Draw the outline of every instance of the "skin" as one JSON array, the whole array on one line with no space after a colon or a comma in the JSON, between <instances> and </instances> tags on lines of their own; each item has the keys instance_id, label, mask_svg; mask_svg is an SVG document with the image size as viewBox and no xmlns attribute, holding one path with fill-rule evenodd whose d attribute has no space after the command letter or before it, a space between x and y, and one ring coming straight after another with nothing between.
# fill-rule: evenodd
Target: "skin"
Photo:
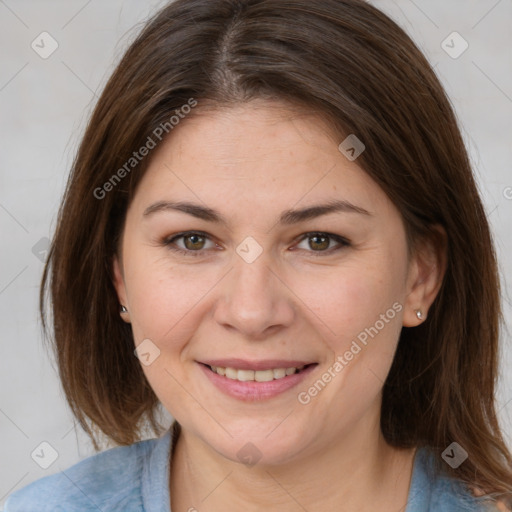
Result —
<instances>
[{"instance_id":1,"label":"skin","mask_svg":"<svg viewBox=\"0 0 512 512\"><path fill-rule=\"evenodd\" d=\"M161 350L158 358L143 370L157 397L183 428L172 461L170 484L172 510L202 512L224 510L361 510L399 511L407 499L415 450L398 450L386 444L379 427L382 386L390 368L402 326L412 327L421 323L414 310L427 313L439 289L445 266L443 252L426 239L409 259L402 217L378 185L337 149L341 140L321 119L280 104L259 100L219 110L200 109L182 122L155 151L128 210L119 255L114 261L115 285L120 302L128 308L122 319L131 323L136 346L147 338ZM210 383L197 361L231 357L247 359L298 359L319 363L297 387L269 399L249 403L226 395ZM403 307L306 406L296 398L331 368L336 356L345 354L358 334L371 326L396 303ZM368 211L369 215L352 212L333 213L291 225L278 224L281 212L322 203L340 198ZM189 201L218 210L229 224L214 224L182 212L166 210L143 216L145 209L160 201ZM207 239L177 239L174 245L200 256L178 254L162 241L182 232L198 230L209 234ZM237 254L236 247L250 235L263 251L251 264ZM249 441L262 453L255 466L243 465L236 454ZM346 247L332 239L327 247L305 235L312 232L332 233L350 240Z\"/></svg>"}]
</instances>

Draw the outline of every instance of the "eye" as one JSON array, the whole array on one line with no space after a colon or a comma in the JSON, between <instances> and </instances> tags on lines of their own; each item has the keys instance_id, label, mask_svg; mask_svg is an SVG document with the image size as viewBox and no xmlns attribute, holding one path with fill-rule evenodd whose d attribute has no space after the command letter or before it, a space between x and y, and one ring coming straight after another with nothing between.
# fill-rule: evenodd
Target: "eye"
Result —
<instances>
[{"instance_id":1,"label":"eye","mask_svg":"<svg viewBox=\"0 0 512 512\"><path fill-rule=\"evenodd\" d=\"M311 250L307 252L318 253L314 256L319 256L341 250L341 249L350 245L349 241L341 236L330 233L320 232L312 232L310 233L306 233L301 240L301 243L306 242ZM335 242L339 245L331 248L331 241ZM299 245L295 246L299 248Z\"/></svg>"},{"instance_id":2,"label":"eye","mask_svg":"<svg viewBox=\"0 0 512 512\"><path fill-rule=\"evenodd\" d=\"M212 241L209 235L203 232L195 231L184 232L162 240L161 243L173 251L186 255L195 257L204 255L204 250L208 249L212 249L219 246ZM331 233L319 232L312 232L303 234L300 243L307 242L311 250L305 249L306 251L314 254L314 256L321 256L338 251L350 245L349 241L343 237ZM303 250L298 243L292 250L299 248ZM338 245L333 247L330 245L333 241ZM183 241L183 246L178 245L178 241ZM210 247L207 247L207 242L210 242Z\"/></svg>"},{"instance_id":3,"label":"eye","mask_svg":"<svg viewBox=\"0 0 512 512\"><path fill-rule=\"evenodd\" d=\"M214 247L217 245L212 242L207 234L202 232L184 232L169 238L163 239L162 244L174 251L187 255L196 256L200 256L204 248L208 240ZM178 239L183 241L183 245L181 248L177 243Z\"/></svg>"}]
</instances>

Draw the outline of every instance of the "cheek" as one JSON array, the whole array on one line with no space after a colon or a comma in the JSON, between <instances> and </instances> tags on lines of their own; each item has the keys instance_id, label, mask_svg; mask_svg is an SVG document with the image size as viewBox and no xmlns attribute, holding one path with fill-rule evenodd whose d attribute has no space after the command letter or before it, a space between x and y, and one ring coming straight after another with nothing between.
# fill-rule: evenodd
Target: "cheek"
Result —
<instances>
[{"instance_id":1,"label":"cheek","mask_svg":"<svg viewBox=\"0 0 512 512\"><path fill-rule=\"evenodd\" d=\"M308 315L332 350L338 352L345 349L345 345L366 329L374 325L383 313L390 324L396 323L398 307L392 308L393 304L401 301L401 288L396 284L401 282L397 271L400 266L393 266L392 261L383 255L373 255L373 259L380 262L379 266L352 265L336 268L330 268L314 274L305 272L295 280L293 290L305 306L301 308Z\"/></svg>"},{"instance_id":2,"label":"cheek","mask_svg":"<svg viewBox=\"0 0 512 512\"><path fill-rule=\"evenodd\" d=\"M125 271L132 317L132 327L136 341L149 338L163 348L179 347L180 342L184 342L192 335L198 324L198 315L202 314L207 297L223 275L216 270L193 265L177 265L164 256L158 259L150 258L143 254L134 252L132 258L126 262Z\"/></svg>"},{"instance_id":3,"label":"cheek","mask_svg":"<svg viewBox=\"0 0 512 512\"><path fill-rule=\"evenodd\" d=\"M325 369L330 383L321 393L322 399L315 402L320 410L325 402L334 405L327 414L341 424L355 418L376 399L383 386L392 363L402 325L401 319L403 309L400 282L398 278L399 264L395 268L390 264L378 268L354 268L331 272L329 278L319 280L317 275L314 282L323 286L309 286L297 291L297 295L308 296L304 301L315 314L314 326L316 331L322 334L325 345L331 352ZM315 391L317 384L313 381L308 384Z\"/></svg>"}]
</instances>

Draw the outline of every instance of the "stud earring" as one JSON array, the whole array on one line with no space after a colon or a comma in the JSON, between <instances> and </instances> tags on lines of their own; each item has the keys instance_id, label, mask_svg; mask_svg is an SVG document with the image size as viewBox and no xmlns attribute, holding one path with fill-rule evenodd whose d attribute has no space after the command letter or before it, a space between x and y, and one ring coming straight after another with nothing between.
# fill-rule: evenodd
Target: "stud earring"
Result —
<instances>
[{"instance_id":1,"label":"stud earring","mask_svg":"<svg viewBox=\"0 0 512 512\"><path fill-rule=\"evenodd\" d=\"M417 309L418 310L415 310L416 315L419 320L423 320L424 319L423 316L423 312L422 314L421 310Z\"/></svg>"},{"instance_id":2,"label":"stud earring","mask_svg":"<svg viewBox=\"0 0 512 512\"><path fill-rule=\"evenodd\" d=\"M123 305L121 303L120 308L120 313L126 313L128 312L127 308Z\"/></svg>"}]
</instances>

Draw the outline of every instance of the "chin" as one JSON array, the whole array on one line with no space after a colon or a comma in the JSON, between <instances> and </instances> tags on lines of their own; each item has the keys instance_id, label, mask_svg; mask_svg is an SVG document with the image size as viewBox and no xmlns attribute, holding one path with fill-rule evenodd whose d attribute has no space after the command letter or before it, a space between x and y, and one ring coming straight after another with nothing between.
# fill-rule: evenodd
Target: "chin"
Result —
<instances>
[{"instance_id":1,"label":"chin","mask_svg":"<svg viewBox=\"0 0 512 512\"><path fill-rule=\"evenodd\" d=\"M221 455L229 460L249 466L258 465L278 466L288 463L300 455L314 439L306 439L303 433L304 429L300 429L292 422L286 426L286 420L281 424L283 418L272 422L272 426L268 428L269 422L264 422L256 418L252 421L246 419L235 426L226 425L226 429L234 436L230 437L223 431L222 437L218 437L215 430L210 429L201 436L205 442Z\"/></svg>"}]
</instances>

